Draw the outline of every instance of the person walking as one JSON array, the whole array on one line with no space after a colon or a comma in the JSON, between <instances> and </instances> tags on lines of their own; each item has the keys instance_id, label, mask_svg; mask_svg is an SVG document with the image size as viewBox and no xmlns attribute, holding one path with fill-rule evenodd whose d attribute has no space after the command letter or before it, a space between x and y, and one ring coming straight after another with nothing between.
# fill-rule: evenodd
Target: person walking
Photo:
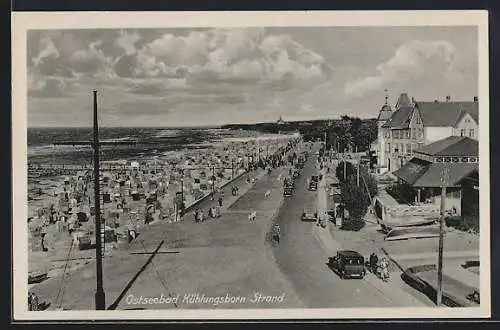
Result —
<instances>
[{"instance_id":1,"label":"person walking","mask_svg":"<svg viewBox=\"0 0 500 330\"><path fill-rule=\"evenodd\" d=\"M223 201L222 197L219 197L218 202L219 203L219 207L222 207L223 205Z\"/></svg>"}]
</instances>

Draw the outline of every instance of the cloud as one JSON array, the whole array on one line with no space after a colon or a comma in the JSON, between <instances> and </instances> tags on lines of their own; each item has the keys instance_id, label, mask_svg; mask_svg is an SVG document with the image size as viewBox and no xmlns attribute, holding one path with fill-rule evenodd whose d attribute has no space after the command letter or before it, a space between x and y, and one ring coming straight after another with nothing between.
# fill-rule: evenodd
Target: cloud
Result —
<instances>
[{"instance_id":1,"label":"cloud","mask_svg":"<svg viewBox=\"0 0 500 330\"><path fill-rule=\"evenodd\" d=\"M28 78L28 95L32 97L41 98L53 98L70 97L72 92L74 91L74 87L72 83L66 79L58 77L48 77L29 75Z\"/></svg>"},{"instance_id":2,"label":"cloud","mask_svg":"<svg viewBox=\"0 0 500 330\"><path fill-rule=\"evenodd\" d=\"M132 46L127 47L131 50L118 59L115 65L115 69L118 75L124 77L153 77L182 78L187 77L191 82L224 81L238 83L253 83L259 81L280 81L284 80L289 82L320 77L325 74L328 68L323 57L305 48L287 36L266 36L264 28L242 28L238 29L215 29L203 31L192 31L186 36L177 36L167 33L152 41L143 45L141 49L134 52ZM127 37L135 42L137 38Z\"/></svg>"},{"instance_id":3,"label":"cloud","mask_svg":"<svg viewBox=\"0 0 500 330\"><path fill-rule=\"evenodd\" d=\"M455 47L450 43L446 41L411 41L400 46L389 60L376 66L377 75L370 76L353 81L346 84L344 89L345 93L351 96L362 96L369 93L378 92L389 85L397 84L401 86L413 80L418 79L431 80L436 79L441 80L445 77L452 75L453 66L455 62Z\"/></svg>"}]
</instances>

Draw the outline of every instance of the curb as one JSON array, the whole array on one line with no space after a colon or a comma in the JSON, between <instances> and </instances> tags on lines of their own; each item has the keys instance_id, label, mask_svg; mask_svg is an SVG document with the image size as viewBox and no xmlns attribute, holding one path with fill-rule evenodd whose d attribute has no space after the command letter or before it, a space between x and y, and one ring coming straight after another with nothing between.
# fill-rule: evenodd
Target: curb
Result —
<instances>
[{"instance_id":1,"label":"curb","mask_svg":"<svg viewBox=\"0 0 500 330\"><path fill-rule=\"evenodd\" d=\"M416 274L421 271L434 270L436 269L436 265L423 265L419 266L411 267L405 270L401 275L402 280L407 284L413 288L421 292L425 295L435 303L437 298L437 289L426 281L421 278ZM443 292L442 299L443 304L449 307L468 307L472 305L463 299L458 298L446 292Z\"/></svg>"}]
</instances>

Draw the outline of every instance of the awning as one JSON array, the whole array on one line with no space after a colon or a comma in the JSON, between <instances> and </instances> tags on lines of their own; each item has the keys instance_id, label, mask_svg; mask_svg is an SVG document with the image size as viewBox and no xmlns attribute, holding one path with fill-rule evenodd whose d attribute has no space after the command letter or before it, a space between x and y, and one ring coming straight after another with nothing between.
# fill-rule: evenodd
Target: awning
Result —
<instances>
[{"instance_id":1,"label":"awning","mask_svg":"<svg viewBox=\"0 0 500 330\"><path fill-rule=\"evenodd\" d=\"M468 176L471 172L478 170L478 163L453 163L449 164L435 163L430 165L423 175L412 185L415 187L442 187L441 177L444 170L447 169L447 187L457 186L461 180Z\"/></svg>"},{"instance_id":2,"label":"awning","mask_svg":"<svg viewBox=\"0 0 500 330\"><path fill-rule=\"evenodd\" d=\"M417 158L413 158L401 168L393 172L392 174L409 184L412 185L425 173L428 168L432 163Z\"/></svg>"},{"instance_id":3,"label":"awning","mask_svg":"<svg viewBox=\"0 0 500 330\"><path fill-rule=\"evenodd\" d=\"M447 186L452 187L458 185L461 180L465 178L474 171L478 170L478 163L430 163L417 158L414 158L401 168L392 173L396 176L414 187L427 187L429 188L442 186L441 177L443 174L444 170L447 170Z\"/></svg>"}]
</instances>

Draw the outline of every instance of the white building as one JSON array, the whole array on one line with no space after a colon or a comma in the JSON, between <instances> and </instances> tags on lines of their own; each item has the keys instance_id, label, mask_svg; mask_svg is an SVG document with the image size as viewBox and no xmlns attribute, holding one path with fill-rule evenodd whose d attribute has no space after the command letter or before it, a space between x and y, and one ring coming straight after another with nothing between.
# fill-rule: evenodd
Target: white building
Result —
<instances>
[{"instance_id":1,"label":"white building","mask_svg":"<svg viewBox=\"0 0 500 330\"><path fill-rule=\"evenodd\" d=\"M466 136L477 140L478 130L478 100L476 96L473 101L451 101L448 96L445 102L436 101L430 102L419 102L409 98L407 94L403 92L398 99L393 112L386 103L380 111L378 122L378 141L377 156L380 174L387 171L392 172L400 168L412 158L414 150L436 141L452 136Z\"/></svg>"}]
</instances>

